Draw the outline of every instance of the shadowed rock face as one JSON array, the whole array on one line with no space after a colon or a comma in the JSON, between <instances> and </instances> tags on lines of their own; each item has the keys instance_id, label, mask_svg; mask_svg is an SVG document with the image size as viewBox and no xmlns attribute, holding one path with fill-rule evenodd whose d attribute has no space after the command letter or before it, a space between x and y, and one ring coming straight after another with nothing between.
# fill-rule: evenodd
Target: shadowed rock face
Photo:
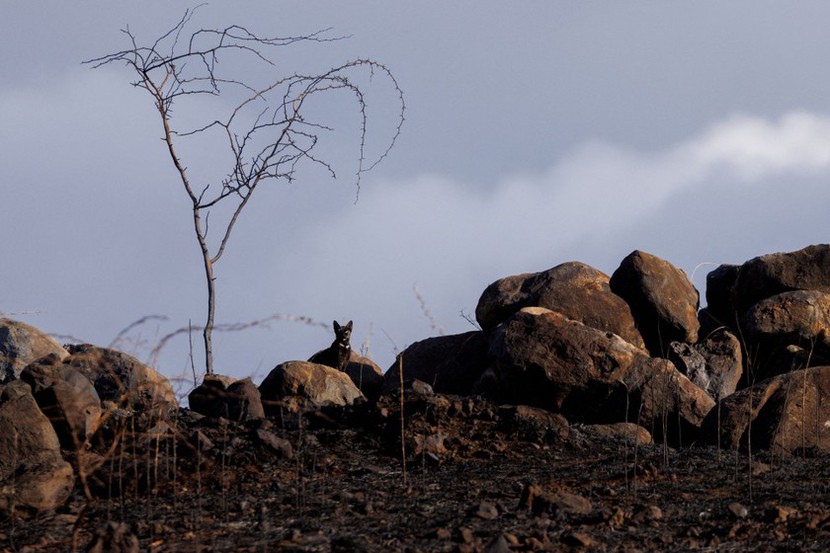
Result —
<instances>
[{"instance_id":1,"label":"shadowed rock face","mask_svg":"<svg viewBox=\"0 0 830 553\"><path fill-rule=\"evenodd\" d=\"M235 421L247 421L263 419L265 416L259 390L249 378L238 380L229 377L218 375L207 375L202 383L189 394L188 399L190 407L193 411L212 417L222 417Z\"/></svg>"},{"instance_id":2,"label":"shadowed rock face","mask_svg":"<svg viewBox=\"0 0 830 553\"><path fill-rule=\"evenodd\" d=\"M715 402L703 391L694 385L667 360L653 358L612 333L602 332L566 318L561 314L540 308L526 308L507 320L492 334L489 351L498 385L496 394L501 394L500 400L534 405L558 412L576 421L597 422L620 422L631 414L644 426L656 425L659 419L668 413L691 429L698 426Z\"/></svg>"},{"instance_id":3,"label":"shadowed rock face","mask_svg":"<svg viewBox=\"0 0 830 553\"><path fill-rule=\"evenodd\" d=\"M62 459L59 440L51 423L39 409L27 384L16 380L0 389L0 428L4 429L0 434L0 512L8 513L17 509L39 511L55 509L63 505L69 496L74 485L74 475L71 465Z\"/></svg>"},{"instance_id":4,"label":"shadowed rock face","mask_svg":"<svg viewBox=\"0 0 830 553\"><path fill-rule=\"evenodd\" d=\"M734 285L732 293L735 311L740 315L759 301L784 292L799 290L814 290L830 293L830 244L810 245L795 252L769 254L752 259L740 266Z\"/></svg>"},{"instance_id":5,"label":"shadowed rock face","mask_svg":"<svg viewBox=\"0 0 830 553\"><path fill-rule=\"evenodd\" d=\"M68 352L54 339L37 329L24 323L6 318L0 318L0 383L6 382L17 379L24 367L40 358L50 354L55 354L62 360L68 356Z\"/></svg>"},{"instance_id":6,"label":"shadowed rock face","mask_svg":"<svg viewBox=\"0 0 830 553\"><path fill-rule=\"evenodd\" d=\"M698 293L685 273L668 262L653 255L640 251L634 251L625 258L610 278L610 289L624 299L629 305L648 349L653 355L662 356L668 351L668 345L673 341L692 343L697 341L699 326L697 315L699 300Z\"/></svg>"},{"instance_id":7,"label":"shadowed rock face","mask_svg":"<svg viewBox=\"0 0 830 553\"><path fill-rule=\"evenodd\" d=\"M496 281L485 289L476 307L476 318L484 330L492 329L511 315L524 307L542 307L561 313L570 319L578 321L597 329L612 332L638 347L644 347L643 339L637 329L629 307L624 300L612 292L607 275L587 265L577 262L568 262L543 272L510 276Z\"/></svg>"},{"instance_id":8,"label":"shadowed rock face","mask_svg":"<svg viewBox=\"0 0 830 553\"><path fill-rule=\"evenodd\" d=\"M428 338L412 344L397 357L395 362L385 373L384 391L398 390L400 383L400 371L403 370L405 381L420 380L431 385L435 392L442 393L471 394L474 385L488 364L486 334L480 331L473 331L461 334Z\"/></svg>"},{"instance_id":9,"label":"shadowed rock face","mask_svg":"<svg viewBox=\"0 0 830 553\"><path fill-rule=\"evenodd\" d=\"M776 376L739 391L724 399L707 417L704 423L705 434L711 442L728 449L746 448L750 437L753 449L771 450L780 453L792 453L799 449L830 452L830 365L799 370Z\"/></svg>"}]
</instances>

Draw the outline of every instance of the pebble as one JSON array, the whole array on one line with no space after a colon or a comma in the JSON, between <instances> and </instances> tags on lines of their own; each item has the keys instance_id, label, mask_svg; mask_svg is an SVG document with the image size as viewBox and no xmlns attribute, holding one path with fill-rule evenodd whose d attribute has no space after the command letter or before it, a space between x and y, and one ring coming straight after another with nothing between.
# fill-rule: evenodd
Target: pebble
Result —
<instances>
[{"instance_id":1,"label":"pebble","mask_svg":"<svg viewBox=\"0 0 830 553\"><path fill-rule=\"evenodd\" d=\"M729 510L736 518L741 519L748 517L748 511L745 506L738 502L731 502L728 507Z\"/></svg>"}]
</instances>

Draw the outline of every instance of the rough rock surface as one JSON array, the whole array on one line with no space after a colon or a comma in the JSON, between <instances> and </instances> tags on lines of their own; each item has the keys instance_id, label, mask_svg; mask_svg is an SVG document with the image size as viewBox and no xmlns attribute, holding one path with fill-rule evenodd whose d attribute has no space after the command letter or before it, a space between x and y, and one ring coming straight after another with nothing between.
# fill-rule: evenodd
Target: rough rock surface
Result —
<instances>
[{"instance_id":1,"label":"rough rock surface","mask_svg":"<svg viewBox=\"0 0 830 553\"><path fill-rule=\"evenodd\" d=\"M776 376L734 393L722 401L711 411L704 424L705 434L712 442L728 449L747 448L749 438L753 449L770 450L776 453L790 453L813 450L830 453L830 425L826 424L830 417L830 365L799 370Z\"/></svg>"},{"instance_id":2,"label":"rough rock surface","mask_svg":"<svg viewBox=\"0 0 830 553\"><path fill-rule=\"evenodd\" d=\"M650 358L643 351L611 333L602 332L571 320L558 313L540 308L525 308L503 323L492 335L489 350L497 383L492 391L501 401L526 403L562 413L570 420L584 422L621 422L625 420L637 420L648 429L667 413L672 421L680 420L688 427L698 427L714 402L704 391L694 385L667 360ZM635 412L637 418L626 418Z\"/></svg>"},{"instance_id":3,"label":"rough rock surface","mask_svg":"<svg viewBox=\"0 0 830 553\"><path fill-rule=\"evenodd\" d=\"M39 512L58 508L65 503L74 486L74 475L71 465L63 460L60 453L60 444L54 429L44 414L40 411L28 385L17 380L0 388L0 442L0 513L10 514L19 510Z\"/></svg>"},{"instance_id":4,"label":"rough rock surface","mask_svg":"<svg viewBox=\"0 0 830 553\"><path fill-rule=\"evenodd\" d=\"M0 318L0 384L19 378L19 374L25 366L48 354L56 354L61 360L69 354L57 341L39 330L27 324L7 318Z\"/></svg>"},{"instance_id":5,"label":"rough rock surface","mask_svg":"<svg viewBox=\"0 0 830 553\"><path fill-rule=\"evenodd\" d=\"M610 289L628 302L638 327L650 352L655 355L664 355L670 342L675 341L695 343L698 337L699 323L697 316L699 304L699 295L686 274L667 261L648 253L637 250L628 255L612 275L610 281Z\"/></svg>"},{"instance_id":6,"label":"rough rock surface","mask_svg":"<svg viewBox=\"0 0 830 553\"><path fill-rule=\"evenodd\" d=\"M126 404L139 411L152 413L158 416L164 416L177 402L173 389L168 380L154 369L140 362L131 356L119 351L87 344L69 346L70 355L64 362L82 373L92 382L102 402L109 401L119 404Z\"/></svg>"},{"instance_id":7,"label":"rough rock surface","mask_svg":"<svg viewBox=\"0 0 830 553\"><path fill-rule=\"evenodd\" d=\"M742 312L737 314L733 301L733 291L740 269L740 265L723 264L707 274L706 281L706 291L707 309L711 317L719 324L734 327Z\"/></svg>"},{"instance_id":8,"label":"rough rock surface","mask_svg":"<svg viewBox=\"0 0 830 553\"><path fill-rule=\"evenodd\" d=\"M196 412L207 416L222 417L236 421L245 421L261 419L265 417L259 390L253 383L250 378L239 380L220 375L206 375L201 384L188 395L188 401L191 409Z\"/></svg>"},{"instance_id":9,"label":"rough rock surface","mask_svg":"<svg viewBox=\"0 0 830 553\"><path fill-rule=\"evenodd\" d=\"M814 290L799 290L777 294L755 303L744 315L741 320L741 325L749 347L756 360L753 367L760 378L773 375L793 368L780 361L781 357L788 358L787 347L792 346L809 351L814 365L830 362L830 294Z\"/></svg>"},{"instance_id":10,"label":"rough rock surface","mask_svg":"<svg viewBox=\"0 0 830 553\"><path fill-rule=\"evenodd\" d=\"M414 343L408 347L400 354L384 375L384 391L399 389L400 383L400 370L402 366L405 381L420 380L431 385L436 392L443 393L469 394L488 364L486 335L479 330L461 334L428 338Z\"/></svg>"},{"instance_id":11,"label":"rough rock surface","mask_svg":"<svg viewBox=\"0 0 830 553\"><path fill-rule=\"evenodd\" d=\"M62 447L69 450L76 450L83 447L87 439L93 435L98 428L102 414L100 399L92 384L83 374L67 365L61 363L57 355L53 354L27 366L21 373L20 379L31 387L32 393L40 409L51 422L56 431Z\"/></svg>"},{"instance_id":12,"label":"rough rock surface","mask_svg":"<svg viewBox=\"0 0 830 553\"><path fill-rule=\"evenodd\" d=\"M741 265L734 285L733 296L737 313L742 314L753 305L759 301L780 293L797 290L816 290L830 293L830 244L810 245L795 252L769 254L754 258Z\"/></svg>"},{"instance_id":13,"label":"rough rock surface","mask_svg":"<svg viewBox=\"0 0 830 553\"><path fill-rule=\"evenodd\" d=\"M580 262L567 262L543 272L510 276L496 281L486 288L479 300L476 310L476 318L483 329L490 330L523 307L542 307L559 312L571 319L601 330L613 332L638 347L644 347L643 339L637 329L629 307L609 286L609 276Z\"/></svg>"},{"instance_id":14,"label":"rough rock surface","mask_svg":"<svg viewBox=\"0 0 830 553\"><path fill-rule=\"evenodd\" d=\"M308 401L312 406L317 407L332 405L337 406L351 405L357 402L366 400L346 373L330 367L303 361L289 361L276 366L263 381L259 387L263 403L268 411L269 403L279 402L288 398L295 397Z\"/></svg>"},{"instance_id":15,"label":"rough rock surface","mask_svg":"<svg viewBox=\"0 0 830 553\"><path fill-rule=\"evenodd\" d=\"M714 332L701 342L693 345L681 342L673 342L669 344L667 357L673 364L697 386L705 391L715 400L722 399L735 391L743 374L742 365L742 357L740 344L736 337L725 329L721 329Z\"/></svg>"},{"instance_id":16,"label":"rough rock surface","mask_svg":"<svg viewBox=\"0 0 830 553\"><path fill-rule=\"evenodd\" d=\"M344 371L365 397L371 401L376 401L382 392L384 384L384 375L382 369L373 361L370 358L363 356L352 350L349 361L346 365Z\"/></svg>"}]
</instances>

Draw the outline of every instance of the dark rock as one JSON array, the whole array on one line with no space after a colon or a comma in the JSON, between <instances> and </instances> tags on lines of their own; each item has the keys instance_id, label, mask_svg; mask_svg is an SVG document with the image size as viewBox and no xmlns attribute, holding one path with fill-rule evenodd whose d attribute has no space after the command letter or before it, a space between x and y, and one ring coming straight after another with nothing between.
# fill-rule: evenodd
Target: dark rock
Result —
<instances>
[{"instance_id":1,"label":"dark rock","mask_svg":"<svg viewBox=\"0 0 830 553\"><path fill-rule=\"evenodd\" d=\"M382 369L373 361L367 357L362 356L351 350L350 360L346 365L344 371L351 379L352 381L369 401L375 402L382 392L384 387L384 375Z\"/></svg>"},{"instance_id":2,"label":"dark rock","mask_svg":"<svg viewBox=\"0 0 830 553\"><path fill-rule=\"evenodd\" d=\"M755 303L742 317L741 324L749 349L749 360L753 362L752 368L757 378L763 378L793 369L785 363L793 358L789 353L800 349L808 351L814 365L827 363L830 359L830 294L814 290L799 290L774 295ZM788 346L795 346L795 350L788 350ZM804 368L804 364L794 368Z\"/></svg>"},{"instance_id":3,"label":"dark rock","mask_svg":"<svg viewBox=\"0 0 830 553\"><path fill-rule=\"evenodd\" d=\"M281 438L266 430L262 429L257 429L254 434L259 444L263 446L271 452L284 459L292 459L294 456L294 451L292 445L288 440Z\"/></svg>"},{"instance_id":4,"label":"dark rock","mask_svg":"<svg viewBox=\"0 0 830 553\"><path fill-rule=\"evenodd\" d=\"M585 425L581 425L576 429L589 439L595 441L610 441L639 446L649 445L653 443L652 435L644 428L634 423L623 423Z\"/></svg>"},{"instance_id":5,"label":"dark rock","mask_svg":"<svg viewBox=\"0 0 830 553\"><path fill-rule=\"evenodd\" d=\"M704 434L709 442L727 449L745 448L750 437L753 450L764 449L779 453L793 453L796 449L813 448L825 452L830 452L830 436L823 422L830 420L830 365L799 370L773 377L736 392L723 400L709 414L704 422Z\"/></svg>"},{"instance_id":6,"label":"dark rock","mask_svg":"<svg viewBox=\"0 0 830 553\"><path fill-rule=\"evenodd\" d=\"M60 443L53 427L36 403L29 386L25 382L15 381L0 388L0 426L3 430L0 434L0 512L9 515L19 511L31 511L38 512L56 509L64 504L72 491L75 479L71 465L63 460L60 453Z\"/></svg>"},{"instance_id":7,"label":"dark rock","mask_svg":"<svg viewBox=\"0 0 830 553\"><path fill-rule=\"evenodd\" d=\"M188 399L191 409L206 416L221 417L235 421L246 421L263 419L265 416L259 390L249 378L238 380L218 375L207 375L200 386L196 388L189 394Z\"/></svg>"},{"instance_id":8,"label":"dark rock","mask_svg":"<svg viewBox=\"0 0 830 553\"><path fill-rule=\"evenodd\" d=\"M109 521L97 530L94 538L87 550L87 553L139 553L139 541L136 535L130 531L129 527L124 523Z\"/></svg>"},{"instance_id":9,"label":"dark rock","mask_svg":"<svg viewBox=\"0 0 830 553\"><path fill-rule=\"evenodd\" d=\"M699 295L686 274L665 260L641 251L634 251L621 262L620 266L612 275L610 281L610 289L628 302L639 330L642 335L648 349L655 355L664 355L670 342L675 341L693 343L697 341L699 326L697 311L699 304Z\"/></svg>"},{"instance_id":10,"label":"dark rock","mask_svg":"<svg viewBox=\"0 0 830 553\"><path fill-rule=\"evenodd\" d=\"M97 429L102 415L101 402L92 384L83 374L69 366L61 363L57 355L53 354L27 366L20 374L20 379L31 387L32 393L40 409L53 425L63 448L70 450L80 450Z\"/></svg>"},{"instance_id":11,"label":"dark rock","mask_svg":"<svg viewBox=\"0 0 830 553\"><path fill-rule=\"evenodd\" d=\"M40 358L50 354L55 354L62 361L69 353L54 339L37 329L27 324L7 318L0 318L0 384L19 378L20 373L26 366Z\"/></svg>"},{"instance_id":12,"label":"dark rock","mask_svg":"<svg viewBox=\"0 0 830 553\"><path fill-rule=\"evenodd\" d=\"M589 515L593 510L593 506L589 500L581 496L559 490L547 491L540 485L533 483L526 483L520 496L519 508L528 510L537 516L546 513L554 515L561 514Z\"/></svg>"},{"instance_id":13,"label":"dark rock","mask_svg":"<svg viewBox=\"0 0 830 553\"><path fill-rule=\"evenodd\" d=\"M506 431L510 432L522 439L538 443L549 443L565 441L569 436L570 430L568 421L562 416L543 409L521 405L519 406L502 406L499 410L499 420L504 427Z\"/></svg>"},{"instance_id":14,"label":"dark rock","mask_svg":"<svg viewBox=\"0 0 830 553\"><path fill-rule=\"evenodd\" d=\"M709 334L695 346L695 350L702 356L706 364L706 376L707 380L705 386L700 386L716 400L726 397L736 390L744 373L741 347L738 338L728 330L722 328Z\"/></svg>"},{"instance_id":15,"label":"dark rock","mask_svg":"<svg viewBox=\"0 0 830 553\"><path fill-rule=\"evenodd\" d=\"M734 285L733 295L735 308L738 314L742 314L753 305L759 301L784 292L799 290L815 290L830 293L830 244L810 245L798 251L786 253L777 253L760 256L746 262L741 266Z\"/></svg>"},{"instance_id":16,"label":"dark rock","mask_svg":"<svg viewBox=\"0 0 830 553\"><path fill-rule=\"evenodd\" d=\"M128 405L136 411L150 414L154 417L166 418L178 405L173 389L168 380L154 369L140 362L131 356L119 351L87 344L68 346L70 355L64 362L84 374L93 384L102 402L111 401L121 405Z\"/></svg>"},{"instance_id":17,"label":"dark rock","mask_svg":"<svg viewBox=\"0 0 830 553\"><path fill-rule=\"evenodd\" d=\"M467 395L471 393L474 384L487 366L487 338L482 331L473 331L462 334L429 338L412 344L399 354L394 363L385 373L384 393L400 387L400 372L402 367L405 381L416 379L429 383L436 392Z\"/></svg>"},{"instance_id":18,"label":"dark rock","mask_svg":"<svg viewBox=\"0 0 830 553\"><path fill-rule=\"evenodd\" d=\"M609 277L596 269L578 262L568 262L543 272L517 275L504 278L493 283L484 290L476 309L476 318L483 329L490 330L521 309L527 307L542 307L559 312L567 317L599 330L612 332L638 347L644 347L643 339L636 327L630 308L609 286Z\"/></svg>"},{"instance_id":19,"label":"dark rock","mask_svg":"<svg viewBox=\"0 0 830 553\"><path fill-rule=\"evenodd\" d=\"M735 328L740 314L736 312L733 302L733 289L740 269L738 265L725 264L719 266L708 274L706 280L706 296L708 313L717 324Z\"/></svg>"},{"instance_id":20,"label":"dark rock","mask_svg":"<svg viewBox=\"0 0 830 553\"><path fill-rule=\"evenodd\" d=\"M673 421L682 421L689 431L698 426L714 402L705 392L694 385L667 360L650 358L645 352L611 333L602 332L566 318L560 314L540 308L527 308L514 315L493 332L490 347L494 373L499 382L497 400L508 403L523 403L561 413L572 422L621 422L628 420L650 428L664 416Z\"/></svg>"}]
</instances>

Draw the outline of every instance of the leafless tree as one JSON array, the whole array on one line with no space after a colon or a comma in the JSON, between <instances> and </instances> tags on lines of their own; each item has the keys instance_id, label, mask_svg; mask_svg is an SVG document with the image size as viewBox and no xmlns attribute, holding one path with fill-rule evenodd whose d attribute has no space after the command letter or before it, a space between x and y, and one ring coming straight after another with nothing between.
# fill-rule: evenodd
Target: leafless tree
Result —
<instances>
[{"instance_id":1,"label":"leafless tree","mask_svg":"<svg viewBox=\"0 0 830 553\"><path fill-rule=\"evenodd\" d=\"M146 91L152 98L163 128L163 140L180 182L192 205L191 215L207 282L207 320L203 330L206 373L213 374L212 331L214 327L216 298L215 267L225 251L239 217L258 187L268 181L293 181L299 164L304 161L321 166L335 178L335 172L331 162L316 155L315 150L322 135L334 129L309 115L311 98L346 92L354 102L360 123L355 184L359 192L361 176L384 159L395 144L403 125L405 104L402 91L390 70L384 65L372 59L356 59L320 73L276 75L275 53L288 46L301 43L338 41L340 37L330 37L327 30L297 37L262 37L237 24L222 29L205 28L189 31L195 10L187 10L175 26L151 43L141 46L128 27L122 30L131 43L127 49L86 61L96 68L114 63L125 63L138 77L130 84ZM196 184L179 152L180 142L218 131L228 154L229 167L220 170L221 179L202 185ZM373 84L379 78L388 83L398 107L395 124L390 126L390 134L374 158L367 158L367 111L366 82ZM175 129L172 108L180 102L206 96L231 98L231 108L217 119L213 113L189 129ZM226 219L219 237L211 241L208 236L210 210L221 205ZM245 77L238 76L240 63L257 65L255 72L245 65ZM261 74L272 75L259 83L255 79Z\"/></svg>"}]
</instances>

